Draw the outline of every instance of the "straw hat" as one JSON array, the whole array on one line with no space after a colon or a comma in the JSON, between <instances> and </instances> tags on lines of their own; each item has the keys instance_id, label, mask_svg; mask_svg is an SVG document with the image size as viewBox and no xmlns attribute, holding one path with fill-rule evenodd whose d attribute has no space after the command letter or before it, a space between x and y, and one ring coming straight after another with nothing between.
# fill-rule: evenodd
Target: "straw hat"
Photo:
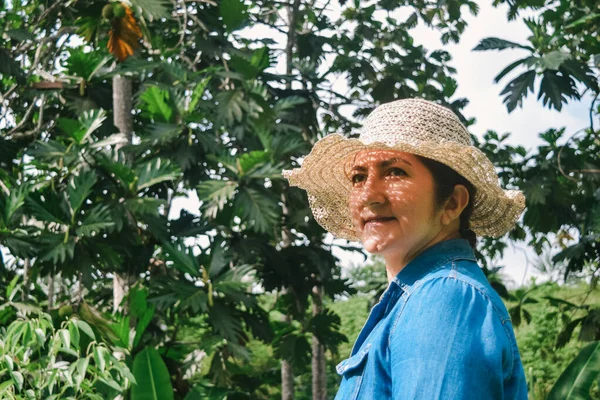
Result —
<instances>
[{"instance_id":1,"label":"straw hat","mask_svg":"<svg viewBox=\"0 0 600 400\"><path fill-rule=\"evenodd\" d=\"M351 240L359 240L351 220L349 197L352 187L349 175L354 154L361 151L377 149L396 150L410 153L435 160L448 166L471 182L476 189L473 212L470 218L470 229L480 236L499 237L511 229L525 207L525 198L521 191L500 189L496 171L490 160L478 149L472 145L468 131L451 110L431 102L419 99L405 99L384 104L376 108L365 120L358 139L349 139L339 134L331 134L319 140L304 160L300 168L282 171L291 186L296 186L307 191L310 207L317 222L336 237Z\"/></svg>"}]
</instances>

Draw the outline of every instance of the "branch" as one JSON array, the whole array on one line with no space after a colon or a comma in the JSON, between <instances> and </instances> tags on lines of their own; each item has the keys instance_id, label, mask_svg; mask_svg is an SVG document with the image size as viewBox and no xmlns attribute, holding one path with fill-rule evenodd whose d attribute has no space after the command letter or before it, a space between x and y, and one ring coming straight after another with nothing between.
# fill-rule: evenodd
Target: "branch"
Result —
<instances>
[{"instance_id":1,"label":"branch","mask_svg":"<svg viewBox=\"0 0 600 400\"><path fill-rule=\"evenodd\" d=\"M569 137L565 143L561 148L558 153L557 157L559 172L566 178L574 182L578 180L566 174L562 166L561 159L562 152L569 142L571 140L577 135L582 132L586 132L584 131L588 128L582 128ZM572 170L568 172L596 173L600 173L600 170L590 169L586 169L582 170Z\"/></svg>"},{"instance_id":2,"label":"branch","mask_svg":"<svg viewBox=\"0 0 600 400\"><path fill-rule=\"evenodd\" d=\"M595 135L594 123L593 116L594 106L596 101L600 95L600 93L597 93L591 104L589 112L590 124L590 128Z\"/></svg>"},{"instance_id":3,"label":"branch","mask_svg":"<svg viewBox=\"0 0 600 400\"><path fill-rule=\"evenodd\" d=\"M297 17L300 4L300 0L293 0L292 5L288 7L288 19L289 23L287 36L286 55L286 75L290 76L292 73L292 68L293 50L295 46ZM291 81L286 82L286 89L291 89Z\"/></svg>"}]
</instances>

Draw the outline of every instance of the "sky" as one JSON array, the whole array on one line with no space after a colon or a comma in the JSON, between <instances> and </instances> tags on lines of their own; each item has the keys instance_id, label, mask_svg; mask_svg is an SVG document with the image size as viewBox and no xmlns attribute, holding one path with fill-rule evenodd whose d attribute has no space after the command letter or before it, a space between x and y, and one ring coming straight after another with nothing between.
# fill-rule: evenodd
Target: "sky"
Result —
<instances>
[{"instance_id":1,"label":"sky","mask_svg":"<svg viewBox=\"0 0 600 400\"><path fill-rule=\"evenodd\" d=\"M523 107L508 113L500 95L504 87L519 71L513 71L498 84L494 84L493 79L505 66L525 55L524 50L513 50L477 52L471 50L485 37L496 37L525 44L530 33L525 24L520 20L508 22L506 15L507 7L503 6L496 8L491 6L492 1L478 1L480 8L477 16L468 15L466 19L468 24L459 44L441 44L439 33L420 24L411 31L416 44L421 44L429 50L446 49L453 57L451 65L457 69L456 79L459 85L454 98L465 97L471 101L463 111L466 118L476 117L476 122L469 130L479 138L488 130L494 130L500 134L511 133L508 142L514 145L521 145L530 151L540 144L539 134L550 128L566 128L567 136L587 126L589 101L571 102L560 112L543 107L534 94L530 94L524 102ZM497 263L505 266L503 273L510 288L529 282L532 276L539 276L532 265L536 258L534 252L523 245L507 249L504 258ZM364 262L363 256L334 247L333 252L340 260L343 267ZM198 214L198 200L193 193L189 199L178 199L172 209L172 217L178 215L180 207L194 213ZM269 32L263 27L250 27L242 33L247 37L265 37ZM325 243L345 245L346 241L334 240L329 234ZM284 69L285 59L282 54L276 67L281 73ZM277 32L270 32L274 40L283 42L284 37Z\"/></svg>"}]
</instances>

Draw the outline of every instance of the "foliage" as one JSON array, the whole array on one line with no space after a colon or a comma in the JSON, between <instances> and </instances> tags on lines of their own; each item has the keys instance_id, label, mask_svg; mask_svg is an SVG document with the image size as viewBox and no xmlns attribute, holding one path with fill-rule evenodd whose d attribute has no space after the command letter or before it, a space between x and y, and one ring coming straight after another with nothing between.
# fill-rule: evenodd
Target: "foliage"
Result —
<instances>
[{"instance_id":1,"label":"foliage","mask_svg":"<svg viewBox=\"0 0 600 400\"><path fill-rule=\"evenodd\" d=\"M130 385L136 382L127 365L115 357L111 349L96 340L94 333L87 323L78 319L70 319L63 322L60 328L55 329L51 316L43 312L38 315L13 321L0 335L0 367L3 382L0 386L1 398L20 399L52 399L67 398L98 399L113 398L126 392Z\"/></svg>"},{"instance_id":2,"label":"foliage","mask_svg":"<svg viewBox=\"0 0 600 400\"><path fill-rule=\"evenodd\" d=\"M350 287L325 240L325 232L312 218L305 192L287 186L279 171L296 167L315 141L334 130L352 134L360 119L378 103L406 97L423 97L451 107L468 127L472 121L461 114L469 100L459 97L450 54L443 49L431 50L416 44L409 31L420 22L440 33L443 43L458 42L466 26L464 10L477 15L478 5L468 0L445 1L433 7L420 3L340 1L340 16L330 14L326 5L305 2L179 1L27 0L0 4L0 288L4 294L0 326L44 326L36 346L49 356L55 343L78 354L60 352L72 379L57 371L55 391L64 389L67 396L93 396L101 390L115 390L127 397L140 396L157 381L166 398L272 398L279 395L280 358L289 358L297 368L298 387L308 388L310 345L313 335L327 348L329 380L336 383L335 359L348 352L356 332L345 332L348 322L359 329L367 310L364 299L339 302L358 289L375 298L386 286L380 267L354 274L368 285ZM480 257L491 259L501 254L508 240L528 240L540 254L550 245L554 232L561 250L553 260L566 279L598 275L597 173L598 136L593 126L563 142L566 134L557 128L542 134L545 144L532 153L506 144L506 137L490 131L479 145L499 167L505 186L525 190L529 206L521 225L506 238L480 242ZM540 77L540 99L558 110L567 99L579 99L582 85L597 94L595 28L597 22L582 4L560 2L547 5L539 20L527 22L533 34L527 46L492 38L481 43L482 50L517 48L532 53L500 74L498 80L521 64L528 70L510 83L505 95L509 109L516 107ZM28 379L19 390L19 374L42 379L50 364L30 359L30 365L14 363L13 376L0 388L20 396L45 396L50 386ZM575 305L562 332L566 348L574 331L585 341L597 336L595 307ZM531 297L541 300L536 292L514 292L513 314L537 324ZM127 277L129 293L118 313L111 293L114 276ZM243 28L261 25L286 34L286 43L276 43L268 33L250 40ZM131 82L130 106L112 102L121 81ZM64 344L65 333L76 328L90 345ZM131 128L116 128L115 114L122 109L132 118ZM41 310L52 316L52 325L46 317L24 319L23 313ZM198 198L199 204L177 211L180 200ZM508 294L492 269L488 271L499 293ZM510 2L513 18L529 2ZM116 350L123 358L98 358L90 348L112 356ZM342 94L333 81L343 81L351 90ZM312 312L309 307L321 299L324 309ZM132 386L129 369L144 386ZM322 289L323 299L314 296L314 288ZM285 72L276 66L286 56Z\"/></svg>"}]
</instances>

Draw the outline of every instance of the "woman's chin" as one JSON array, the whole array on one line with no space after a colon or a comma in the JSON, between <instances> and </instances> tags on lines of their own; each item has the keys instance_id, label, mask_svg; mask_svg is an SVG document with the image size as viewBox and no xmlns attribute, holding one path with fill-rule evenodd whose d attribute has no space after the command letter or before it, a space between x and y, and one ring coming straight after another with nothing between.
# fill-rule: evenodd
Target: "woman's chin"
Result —
<instances>
[{"instance_id":1,"label":"woman's chin","mask_svg":"<svg viewBox=\"0 0 600 400\"><path fill-rule=\"evenodd\" d=\"M371 236L363 239L362 242L364 249L368 252L372 254L378 254L384 252L388 246L389 246L390 242L388 238L374 237Z\"/></svg>"}]
</instances>

